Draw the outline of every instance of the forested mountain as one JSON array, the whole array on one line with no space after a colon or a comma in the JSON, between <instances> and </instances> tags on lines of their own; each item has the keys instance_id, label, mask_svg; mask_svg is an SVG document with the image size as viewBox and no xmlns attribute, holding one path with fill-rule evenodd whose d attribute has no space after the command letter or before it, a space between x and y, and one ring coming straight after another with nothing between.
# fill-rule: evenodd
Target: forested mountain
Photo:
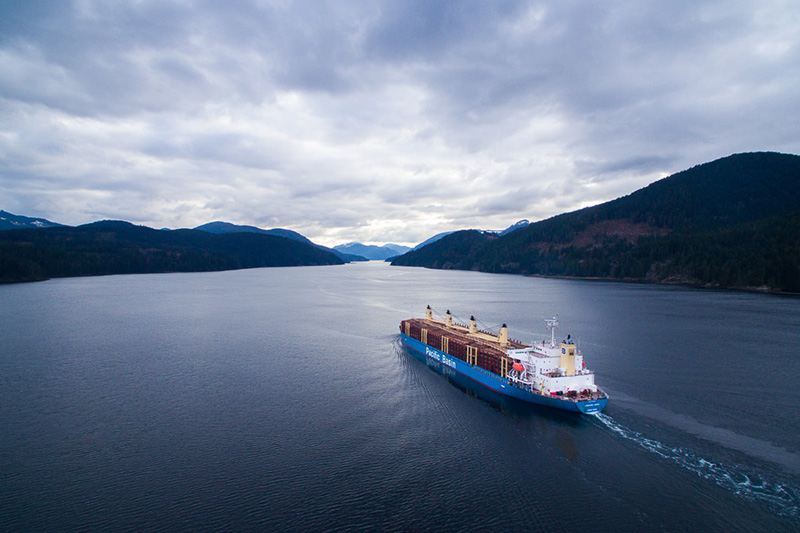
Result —
<instances>
[{"instance_id":1,"label":"forested mountain","mask_svg":"<svg viewBox=\"0 0 800 533\"><path fill-rule=\"evenodd\" d=\"M303 235L292 230L281 228L275 228L267 230L253 226L245 225L238 225L221 221L215 221L196 227L193 229L216 234L245 233L256 233L279 236L305 243L334 254L345 262L358 261L363 261L367 259L357 255L343 253L335 249L328 248L314 243Z\"/></svg>"},{"instance_id":2,"label":"forested mountain","mask_svg":"<svg viewBox=\"0 0 800 533\"><path fill-rule=\"evenodd\" d=\"M32 228L41 228L62 226L61 224L55 223L43 218L33 218L19 215L15 215L0 209L0 230L6 230Z\"/></svg>"},{"instance_id":3,"label":"forested mountain","mask_svg":"<svg viewBox=\"0 0 800 533\"><path fill-rule=\"evenodd\" d=\"M629 195L607 203L554 217L502 236L469 231L451 234L436 242L395 259L392 264L538 275L586 277L800 292L800 156L764 152L737 154L689 169L658 181Z\"/></svg>"},{"instance_id":4,"label":"forested mountain","mask_svg":"<svg viewBox=\"0 0 800 533\"><path fill-rule=\"evenodd\" d=\"M523 219L510 226L504 230L498 233L502 236L517 230L528 226L531 223L527 219Z\"/></svg>"},{"instance_id":5,"label":"forested mountain","mask_svg":"<svg viewBox=\"0 0 800 533\"><path fill-rule=\"evenodd\" d=\"M291 230L281 228L277 228L266 230L254 226L244 225L239 225L221 221L214 221L196 227L193 229L217 234L242 233L257 233L273 235L277 235L309 244L314 244L310 240L301 234Z\"/></svg>"},{"instance_id":6,"label":"forested mountain","mask_svg":"<svg viewBox=\"0 0 800 533\"><path fill-rule=\"evenodd\" d=\"M501 236L528 226L530 223L526 218L515 223L503 230L498 231L494 230L462 230L465 231L476 231L482 233L488 233ZM446 236L456 232L442 232L427 239L413 248L413 250L417 250L441 239Z\"/></svg>"},{"instance_id":7,"label":"forested mountain","mask_svg":"<svg viewBox=\"0 0 800 533\"><path fill-rule=\"evenodd\" d=\"M315 246L283 237L249 232L224 234L216 234L193 230L162 231L118 221L103 221L76 227L61 227L0 231L0 282L27 281L59 277L138 273L214 271L259 267L344 264L340 258Z\"/></svg>"}]
</instances>

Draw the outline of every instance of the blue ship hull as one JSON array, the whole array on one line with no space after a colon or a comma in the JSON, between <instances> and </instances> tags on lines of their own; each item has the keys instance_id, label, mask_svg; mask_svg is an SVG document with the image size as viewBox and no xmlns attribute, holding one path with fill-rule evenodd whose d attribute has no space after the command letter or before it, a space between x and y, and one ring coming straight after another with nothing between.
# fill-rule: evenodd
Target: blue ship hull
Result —
<instances>
[{"instance_id":1,"label":"blue ship hull","mask_svg":"<svg viewBox=\"0 0 800 533\"><path fill-rule=\"evenodd\" d=\"M608 402L607 398L595 400L575 401L532 393L511 384L500 376L456 358L441 351L416 340L401 332L402 343L409 348L452 369L500 394L528 402L585 414L597 413L603 410Z\"/></svg>"}]
</instances>

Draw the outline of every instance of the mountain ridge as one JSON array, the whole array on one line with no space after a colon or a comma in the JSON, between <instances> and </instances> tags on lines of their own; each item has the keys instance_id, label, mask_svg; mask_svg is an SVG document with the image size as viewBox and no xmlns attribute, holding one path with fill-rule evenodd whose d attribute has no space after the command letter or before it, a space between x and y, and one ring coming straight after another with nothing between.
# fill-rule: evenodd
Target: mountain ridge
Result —
<instances>
[{"instance_id":1,"label":"mountain ridge","mask_svg":"<svg viewBox=\"0 0 800 533\"><path fill-rule=\"evenodd\" d=\"M0 209L0 231L4 230L33 228L34 229L39 228L56 227L65 226L62 224L56 223L43 218L36 218L13 214Z\"/></svg>"},{"instance_id":2,"label":"mountain ridge","mask_svg":"<svg viewBox=\"0 0 800 533\"><path fill-rule=\"evenodd\" d=\"M363 257L369 260L385 260L402 254L410 250L409 247L393 244L387 244L382 246L372 245L367 245L356 242L352 242L346 244L334 246L332 250Z\"/></svg>"},{"instance_id":3,"label":"mountain ridge","mask_svg":"<svg viewBox=\"0 0 800 533\"><path fill-rule=\"evenodd\" d=\"M800 259L788 266L786 257L800 258L800 235L784 229L794 225L794 212L800 212L800 156L773 152L752 152L728 156L681 171L610 202L555 216L502 236L472 233L467 230L449 235L436 242L395 259L392 264L503 273L609 279L795 292L800 291ZM754 250L773 250L755 261L747 247L728 240L734 233ZM736 257L715 243L728 242Z\"/></svg>"},{"instance_id":4,"label":"mountain ridge","mask_svg":"<svg viewBox=\"0 0 800 533\"><path fill-rule=\"evenodd\" d=\"M203 224L192 229L218 234L241 233L259 233L264 234L277 235L309 244L314 244L311 240L299 233L292 230L281 228L275 228L267 230L248 225L239 225L222 221L215 221Z\"/></svg>"},{"instance_id":5,"label":"mountain ridge","mask_svg":"<svg viewBox=\"0 0 800 533\"><path fill-rule=\"evenodd\" d=\"M76 227L65 226L37 229L19 229L0 232L0 282L34 281L58 277L143 273L190 272L216 271L279 266L299 266L344 264L343 260L336 255L308 244L280 236L246 232L238 232L221 235L190 229L164 231L136 225L123 221L99 221Z\"/></svg>"},{"instance_id":6,"label":"mountain ridge","mask_svg":"<svg viewBox=\"0 0 800 533\"><path fill-rule=\"evenodd\" d=\"M345 262L358 261L363 261L367 259L357 255L342 253L336 250L313 243L311 240L299 233L292 230L281 228L275 228L267 230L248 225L239 225L222 221L214 221L198 226L192 229L217 234L246 233L254 233L280 236L311 245L328 252L332 253L337 256Z\"/></svg>"}]
</instances>

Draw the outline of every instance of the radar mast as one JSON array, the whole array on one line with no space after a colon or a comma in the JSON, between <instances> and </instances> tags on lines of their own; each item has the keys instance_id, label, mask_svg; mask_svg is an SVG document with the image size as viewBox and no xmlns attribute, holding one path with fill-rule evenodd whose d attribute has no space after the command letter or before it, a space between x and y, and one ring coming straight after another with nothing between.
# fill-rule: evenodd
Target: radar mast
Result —
<instances>
[{"instance_id":1,"label":"radar mast","mask_svg":"<svg viewBox=\"0 0 800 533\"><path fill-rule=\"evenodd\" d=\"M556 347L555 338L555 331L558 327L558 317L556 316L551 319L545 319L546 325L546 329L551 329L551 347Z\"/></svg>"}]
</instances>

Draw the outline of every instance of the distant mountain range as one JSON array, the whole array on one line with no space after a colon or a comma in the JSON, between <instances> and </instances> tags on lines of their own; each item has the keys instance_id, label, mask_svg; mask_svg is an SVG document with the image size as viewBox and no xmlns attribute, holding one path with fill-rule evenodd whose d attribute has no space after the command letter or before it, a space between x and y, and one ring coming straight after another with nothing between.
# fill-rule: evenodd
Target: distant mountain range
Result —
<instances>
[{"instance_id":1,"label":"distant mountain range","mask_svg":"<svg viewBox=\"0 0 800 533\"><path fill-rule=\"evenodd\" d=\"M104 221L73 227L55 223L44 219L27 217L0 211L0 231L0 250L0 282L32 281L58 277L136 273L209 271L272 266L326 265L398 256L410 249L399 245L366 246L355 243L342 246L343 250L327 248L316 244L296 231L280 228L265 230L260 228L219 221L207 223L190 230L157 230L120 221ZM352 253L350 249L362 251L365 255Z\"/></svg>"},{"instance_id":2,"label":"distant mountain range","mask_svg":"<svg viewBox=\"0 0 800 533\"><path fill-rule=\"evenodd\" d=\"M471 230L456 232L392 260L394 265L536 275L610 279L795 292L800 292L800 156L766 152L733 155L677 173L619 199L531 224L503 235Z\"/></svg>"},{"instance_id":3,"label":"distant mountain range","mask_svg":"<svg viewBox=\"0 0 800 533\"><path fill-rule=\"evenodd\" d=\"M410 247L394 244L386 244L382 246L369 245L353 242L329 248L316 244L301 234L292 230L282 228L264 229L248 225L239 225L221 221L214 221L192 228L195 230L221 235L239 233L253 233L278 236L304 243L332 253L346 262L391 259L412 250ZM0 230L29 229L34 229L54 227L69 227L41 218L33 218L14 214L0 210ZM497 233L502 235L523 227L530 223L526 220L522 220L502 231L484 230L490 233ZM417 249L448 235L453 232L444 232L431 237L412 249ZM173 231L164 227L163 231Z\"/></svg>"},{"instance_id":4,"label":"distant mountain range","mask_svg":"<svg viewBox=\"0 0 800 533\"><path fill-rule=\"evenodd\" d=\"M354 242L342 245L333 246L333 250L352 255L361 256L369 260L387 260L404 254L412 250L418 249L442 238L454 232L444 232L433 236L413 248L395 244L387 244L382 246L370 245ZM516 230L526 227L530 222L527 220L521 220L511 226L503 230L476 230L485 233L504 235Z\"/></svg>"},{"instance_id":5,"label":"distant mountain range","mask_svg":"<svg viewBox=\"0 0 800 533\"><path fill-rule=\"evenodd\" d=\"M277 235L307 243L336 254L344 260L349 262L353 261L384 260L401 255L411 249L407 247L393 244L387 244L382 246L368 245L354 242L329 248L317 245L301 234L287 229L278 228L266 230L252 226L231 224L227 222L216 221L201 225L193 229L219 234L249 232Z\"/></svg>"},{"instance_id":6,"label":"distant mountain range","mask_svg":"<svg viewBox=\"0 0 800 533\"><path fill-rule=\"evenodd\" d=\"M363 257L369 260L384 260L401 255L412 249L408 247L394 244L387 244L382 246L370 245L366 245L359 243L354 242L346 244L334 246L333 249L342 253Z\"/></svg>"}]
</instances>

